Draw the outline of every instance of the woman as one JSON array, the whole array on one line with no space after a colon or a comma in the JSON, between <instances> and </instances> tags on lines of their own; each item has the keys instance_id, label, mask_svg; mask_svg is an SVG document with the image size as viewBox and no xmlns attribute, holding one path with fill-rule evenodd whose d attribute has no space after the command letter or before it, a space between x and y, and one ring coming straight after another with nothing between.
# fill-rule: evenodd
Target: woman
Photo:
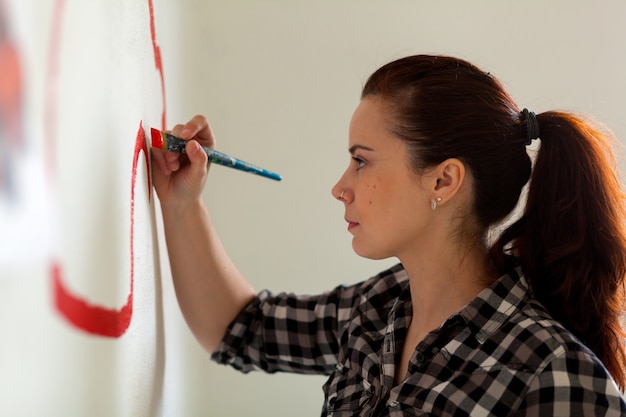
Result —
<instances>
[{"instance_id":1,"label":"woman","mask_svg":"<svg viewBox=\"0 0 626 417\"><path fill-rule=\"evenodd\" d=\"M626 415L626 404L618 389L626 387L624 332L619 320L624 308L624 278L626 271L626 242L623 195L611 159L609 138L585 121L562 112L535 113L519 109L497 80L466 61L444 56L409 56L383 66L368 79L350 125L349 146L352 162L331 193L345 205L345 216L356 253L375 260L395 256L402 263L361 283L337 288L315 297L254 291L229 259L219 241L200 195L207 175L206 157L198 145L215 146L207 120L199 115L172 132L188 140L188 158L154 151L154 184L160 197L174 282L181 309L193 333L214 359L245 372L255 370L329 374L322 415L342 416L355 415L518 415ZM492 240L488 237L516 208L523 186L531 180L522 216ZM539 137L540 145L533 170L525 147Z\"/></svg>"}]
</instances>

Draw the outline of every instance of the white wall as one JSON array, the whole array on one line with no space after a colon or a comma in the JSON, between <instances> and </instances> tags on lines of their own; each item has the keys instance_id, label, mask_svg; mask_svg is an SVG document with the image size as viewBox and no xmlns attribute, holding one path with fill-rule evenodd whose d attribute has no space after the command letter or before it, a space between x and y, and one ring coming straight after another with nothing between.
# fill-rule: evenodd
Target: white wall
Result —
<instances>
[{"instance_id":1,"label":"white wall","mask_svg":"<svg viewBox=\"0 0 626 417\"><path fill-rule=\"evenodd\" d=\"M281 173L285 179L279 183L217 166L212 168L205 197L228 251L255 287L311 293L365 278L395 262L362 260L352 253L341 205L330 196L330 189L348 164L347 125L365 79L376 68L394 58L415 53L452 54L471 60L503 81L521 106L537 112L556 108L591 114L607 124L624 141L626 137L626 58L624 51L626 5L625 1L531 0L522 3L496 0L444 1L397 0L392 2L346 0L177 1L154 0L156 39L162 53L168 127L201 113L209 116L217 137L217 149ZM59 258L65 270L64 281L73 292L97 305L115 309L125 304L129 288L131 183L135 141L140 120L144 127L159 126L162 108L160 84L152 47L148 0L78 1L1 0L11 17L11 34L22 51L27 84L25 120L30 146L17 154L23 196L16 211L0 192L0 335L0 415L39 416L169 416L320 415L324 377L285 375L243 375L209 361L184 324L175 301L157 211L150 199L145 161L140 153L135 199L133 316L130 325L118 338L92 335L69 323L53 304L50 261ZM45 117L50 108L49 57L55 5L64 4L56 106L55 177L51 184L45 162L49 134Z\"/></svg>"},{"instance_id":2,"label":"white wall","mask_svg":"<svg viewBox=\"0 0 626 417\"><path fill-rule=\"evenodd\" d=\"M1 151L12 161L12 178L18 192L7 194L7 180L0 185L0 416L151 416L160 414L164 402L165 338L157 237L146 150L143 145L142 127L160 126L163 103L159 73L155 63L150 26L149 0L77 1L2 1L2 10L10 39L1 40L2 48L9 44L17 48L22 76L22 120L25 133L20 147L3 144ZM14 62L3 55L0 70L5 70ZM0 129L5 134L4 112Z\"/></svg>"}]
</instances>

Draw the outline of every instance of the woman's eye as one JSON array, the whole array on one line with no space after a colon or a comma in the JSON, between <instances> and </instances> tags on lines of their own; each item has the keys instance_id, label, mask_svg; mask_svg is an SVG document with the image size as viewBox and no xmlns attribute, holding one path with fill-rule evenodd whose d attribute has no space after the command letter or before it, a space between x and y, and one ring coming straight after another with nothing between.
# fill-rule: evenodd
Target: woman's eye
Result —
<instances>
[{"instance_id":1,"label":"woman's eye","mask_svg":"<svg viewBox=\"0 0 626 417\"><path fill-rule=\"evenodd\" d=\"M356 170L358 170L365 166L366 162L362 159L358 157L352 157L353 160L356 164Z\"/></svg>"}]
</instances>

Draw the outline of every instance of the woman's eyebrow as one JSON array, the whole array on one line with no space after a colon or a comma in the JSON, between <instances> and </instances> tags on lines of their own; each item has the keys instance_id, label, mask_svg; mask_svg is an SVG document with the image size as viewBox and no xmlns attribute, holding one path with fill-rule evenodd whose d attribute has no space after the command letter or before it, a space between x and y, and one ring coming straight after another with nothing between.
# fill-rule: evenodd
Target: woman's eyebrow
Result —
<instances>
[{"instance_id":1,"label":"woman's eyebrow","mask_svg":"<svg viewBox=\"0 0 626 417\"><path fill-rule=\"evenodd\" d=\"M349 148L350 155L356 153L354 152L360 149L368 151L373 151L375 150L371 148L363 145L356 144Z\"/></svg>"}]
</instances>

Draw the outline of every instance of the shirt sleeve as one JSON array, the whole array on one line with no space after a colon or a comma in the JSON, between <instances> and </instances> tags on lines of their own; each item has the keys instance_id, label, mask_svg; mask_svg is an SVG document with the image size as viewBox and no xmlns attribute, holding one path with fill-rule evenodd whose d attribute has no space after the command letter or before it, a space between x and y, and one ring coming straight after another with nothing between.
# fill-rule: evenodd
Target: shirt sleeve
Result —
<instances>
[{"instance_id":1,"label":"shirt sleeve","mask_svg":"<svg viewBox=\"0 0 626 417\"><path fill-rule=\"evenodd\" d=\"M531 384L521 408L516 416L620 416L626 416L626 403L616 384L606 369L599 360L583 352L565 351L550 362L535 378Z\"/></svg>"},{"instance_id":2,"label":"shirt sleeve","mask_svg":"<svg viewBox=\"0 0 626 417\"><path fill-rule=\"evenodd\" d=\"M349 320L355 305L360 298L361 283L350 286L339 286L331 291L315 296L300 296L288 293L273 294L268 291L262 291L239 315L229 326L223 339L211 358L215 361L224 364L228 364L245 373L255 370L260 370L271 373L276 372L290 372L312 374L329 374L334 371L337 360L340 330Z\"/></svg>"}]
</instances>

